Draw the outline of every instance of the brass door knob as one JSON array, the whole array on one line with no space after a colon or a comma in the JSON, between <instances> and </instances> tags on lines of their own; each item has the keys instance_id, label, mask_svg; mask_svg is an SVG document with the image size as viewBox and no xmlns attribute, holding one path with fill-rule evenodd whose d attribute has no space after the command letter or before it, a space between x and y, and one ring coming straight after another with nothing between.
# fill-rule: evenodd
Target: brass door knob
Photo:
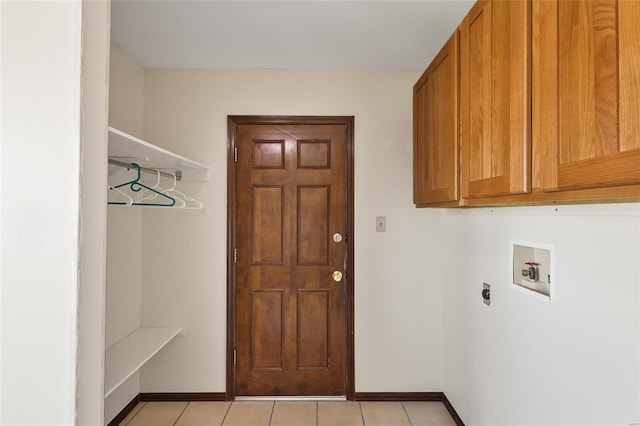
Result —
<instances>
[{"instance_id":1,"label":"brass door knob","mask_svg":"<svg viewBox=\"0 0 640 426\"><path fill-rule=\"evenodd\" d=\"M332 277L335 282L339 282L341 281L343 277L343 273L340 271L337 270L332 273Z\"/></svg>"}]
</instances>

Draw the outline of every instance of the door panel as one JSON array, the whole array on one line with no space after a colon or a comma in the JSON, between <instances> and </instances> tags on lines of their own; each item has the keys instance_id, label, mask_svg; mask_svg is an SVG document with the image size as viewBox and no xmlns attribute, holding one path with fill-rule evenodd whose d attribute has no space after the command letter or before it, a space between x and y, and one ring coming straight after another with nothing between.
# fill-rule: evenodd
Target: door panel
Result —
<instances>
[{"instance_id":1,"label":"door panel","mask_svg":"<svg viewBox=\"0 0 640 426\"><path fill-rule=\"evenodd\" d=\"M265 186L257 185L252 188L253 194L252 212L251 217L252 222L251 231L252 236L251 241L251 252L252 264L257 265L280 265L284 263L284 236L283 232L284 224L284 186Z\"/></svg>"},{"instance_id":2,"label":"door panel","mask_svg":"<svg viewBox=\"0 0 640 426\"><path fill-rule=\"evenodd\" d=\"M298 370L317 370L328 371L330 366L329 347L330 316L331 306L330 307L331 296L329 291L320 289L316 290L298 289L298 310L297 314L298 324Z\"/></svg>"},{"instance_id":3,"label":"door panel","mask_svg":"<svg viewBox=\"0 0 640 426\"><path fill-rule=\"evenodd\" d=\"M531 145L530 138L531 99L530 80L530 3L526 1L492 1L484 0L476 3L460 26L460 68L461 172L460 185L462 198L478 198L531 192L530 166Z\"/></svg>"},{"instance_id":4,"label":"door panel","mask_svg":"<svg viewBox=\"0 0 640 426\"><path fill-rule=\"evenodd\" d=\"M640 44L637 36L640 23L640 2L607 0L534 2L536 11L534 61L536 92L535 103L536 149L542 153L536 163L536 184L542 191L585 189L636 184L640 183L640 134L636 120L640 112Z\"/></svg>"},{"instance_id":5,"label":"door panel","mask_svg":"<svg viewBox=\"0 0 640 426\"><path fill-rule=\"evenodd\" d=\"M437 203L451 203L459 199L458 192L458 130L459 124L458 105L458 32L456 31L439 53L415 85L413 89L414 129L413 159L413 197L415 205L427 205Z\"/></svg>"},{"instance_id":6,"label":"door panel","mask_svg":"<svg viewBox=\"0 0 640 426\"><path fill-rule=\"evenodd\" d=\"M251 163L253 169L284 169L284 140L267 141L269 140L262 141L257 140L253 142L252 148Z\"/></svg>"},{"instance_id":7,"label":"door panel","mask_svg":"<svg viewBox=\"0 0 640 426\"><path fill-rule=\"evenodd\" d=\"M237 147L235 245L237 255L235 266L235 344L236 354L234 394L238 396L265 395L278 396L295 395L346 395L346 280L334 281L331 273L336 270L346 273L347 238L337 242L332 237L336 233L347 236L347 126L342 124L297 125L240 124L235 127L235 142Z\"/></svg>"},{"instance_id":8,"label":"door panel","mask_svg":"<svg viewBox=\"0 0 640 426\"><path fill-rule=\"evenodd\" d=\"M617 112L618 106L617 93L616 22L616 7L615 2L577 1L575 2L559 2L558 7L559 21L569 24L568 31L558 31L560 94L562 106L560 112L560 137L563 142L560 147L560 164L611 154L617 150ZM594 58L600 62L600 66L594 66ZM582 141L591 141L587 145Z\"/></svg>"},{"instance_id":9,"label":"door panel","mask_svg":"<svg viewBox=\"0 0 640 426\"><path fill-rule=\"evenodd\" d=\"M620 151L625 152L640 149L640 140L638 127L638 114L640 114L640 48L638 38L638 28L640 24L640 4L636 2L624 1L618 3L618 14L619 24L618 41L619 45L618 49L620 58L619 65L619 98L620 118Z\"/></svg>"},{"instance_id":10,"label":"door panel","mask_svg":"<svg viewBox=\"0 0 640 426\"><path fill-rule=\"evenodd\" d=\"M297 234L298 244L298 265L329 265L330 259L329 243L330 241L329 230L331 221L329 216L330 210L330 186L298 186L298 212L297 216L298 224L298 230Z\"/></svg>"},{"instance_id":11,"label":"door panel","mask_svg":"<svg viewBox=\"0 0 640 426\"><path fill-rule=\"evenodd\" d=\"M283 371L284 359L283 349L284 341L283 319L284 315L283 296L283 289L276 290L270 289L264 290L252 288L251 293L251 355L251 369L255 371Z\"/></svg>"},{"instance_id":12,"label":"door panel","mask_svg":"<svg viewBox=\"0 0 640 426\"><path fill-rule=\"evenodd\" d=\"M468 40L468 47L461 54L462 64L465 64L464 59L468 58L469 66L463 68L464 77L468 79L468 83L463 87L468 87L468 91L463 90L462 95L466 98L467 93L471 101L463 106L468 105L468 116L469 136L463 138L470 152L475 154L467 156L469 164L468 169L469 181L478 181L491 176L491 70L490 54L491 48L491 4L488 4L486 9L481 9L478 14L468 26L468 37L462 40ZM467 33L463 31L463 35Z\"/></svg>"}]
</instances>

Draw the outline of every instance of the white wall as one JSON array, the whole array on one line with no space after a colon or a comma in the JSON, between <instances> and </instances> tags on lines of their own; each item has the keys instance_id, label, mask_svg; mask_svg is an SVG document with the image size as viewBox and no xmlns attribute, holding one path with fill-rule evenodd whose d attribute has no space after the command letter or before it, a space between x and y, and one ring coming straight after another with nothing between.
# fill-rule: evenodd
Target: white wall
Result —
<instances>
[{"instance_id":1,"label":"white wall","mask_svg":"<svg viewBox=\"0 0 640 426\"><path fill-rule=\"evenodd\" d=\"M639 421L639 364L640 204L617 204L613 205L530 207L457 210L446 211L446 255L444 284L445 364L444 391L467 425L633 425ZM553 304L535 298L511 287L509 248L513 239L554 245L556 298ZM483 281L491 284L492 303L489 308L483 304L480 294Z\"/></svg>"},{"instance_id":2,"label":"white wall","mask_svg":"<svg viewBox=\"0 0 640 426\"><path fill-rule=\"evenodd\" d=\"M132 332L141 325L142 235L142 208L110 205L107 210L107 274L105 331L107 348ZM111 48L109 94L109 125L123 131L138 137L143 137L143 124L144 70L112 43ZM136 373L105 399L104 413L105 423L113 419L140 391L140 374ZM125 171L116 167L109 167L109 181L114 186Z\"/></svg>"},{"instance_id":3,"label":"white wall","mask_svg":"<svg viewBox=\"0 0 640 426\"><path fill-rule=\"evenodd\" d=\"M143 138L144 77L144 69L134 61L116 45L111 44L110 55L109 94L109 125L139 138Z\"/></svg>"},{"instance_id":4,"label":"white wall","mask_svg":"<svg viewBox=\"0 0 640 426\"><path fill-rule=\"evenodd\" d=\"M3 380L2 371L2 318L0 314L0 425L2 422L2 387ZM2 229L3 225L2 218L2 205L3 201L2 192L2 173L0 173L0 269L2 265ZM0 166L2 163L2 123L3 119L2 112L2 105L0 102ZM2 89L3 81L2 77L3 69L0 65L0 93L2 93ZM0 272L0 302L2 299L2 284L3 280L2 275ZM0 4L0 24L2 21L2 11L3 9ZM0 47L2 44L2 39L3 33L0 29Z\"/></svg>"},{"instance_id":5,"label":"white wall","mask_svg":"<svg viewBox=\"0 0 640 426\"><path fill-rule=\"evenodd\" d=\"M148 326L174 325L186 328L187 336L177 339L142 368L142 390L148 392L225 392L226 283L226 196L227 114L309 115L355 115L355 223L356 391L437 391L442 389L442 340L441 247L437 234L443 215L443 210L417 210L411 205L412 159L412 85L420 74L413 72L337 72L254 70L147 70L145 74L144 111L144 135L146 140L211 166L211 182L183 184L184 188L206 203L202 213L159 209L143 211L143 261L142 324ZM387 215L387 233L375 233L376 215Z\"/></svg>"},{"instance_id":6,"label":"white wall","mask_svg":"<svg viewBox=\"0 0 640 426\"><path fill-rule=\"evenodd\" d=\"M0 279L2 283L1 318L2 337L1 389L2 425L71 425L75 421L78 275L78 219L81 135L80 131L82 2L68 2L1 2L2 58L1 62L2 120L2 192L2 251Z\"/></svg>"},{"instance_id":7,"label":"white wall","mask_svg":"<svg viewBox=\"0 0 640 426\"><path fill-rule=\"evenodd\" d=\"M108 72L109 68L110 3L106 1L83 1L82 105L82 121L80 228L79 315L78 329L79 337L78 360L77 425L99 425L103 422L105 322L106 242L107 213L106 209L107 157Z\"/></svg>"},{"instance_id":8,"label":"white wall","mask_svg":"<svg viewBox=\"0 0 640 426\"><path fill-rule=\"evenodd\" d=\"M106 345L110 346L124 337L140 326L141 250L141 208L130 208L112 205L108 207L107 292L106 339ZM115 45L111 44L109 99L109 125L137 137L142 137L143 120L144 76L143 69L133 61ZM125 170L114 166L109 166L109 184L117 184L119 179L131 177Z\"/></svg>"}]
</instances>

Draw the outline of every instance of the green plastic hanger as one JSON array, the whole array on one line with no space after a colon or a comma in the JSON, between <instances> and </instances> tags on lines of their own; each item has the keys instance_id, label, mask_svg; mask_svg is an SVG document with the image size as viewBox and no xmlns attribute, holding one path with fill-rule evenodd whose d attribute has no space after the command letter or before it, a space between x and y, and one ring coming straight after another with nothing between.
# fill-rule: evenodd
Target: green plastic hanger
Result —
<instances>
[{"instance_id":1,"label":"green plastic hanger","mask_svg":"<svg viewBox=\"0 0 640 426\"><path fill-rule=\"evenodd\" d=\"M141 174L141 168L139 164L135 163L130 163L136 167L137 173L137 178L129 182L123 183L113 187L116 189L128 185L130 186L131 191L135 192L139 192L144 189L148 190L168 200L168 203L143 203L135 202L130 204L125 202L108 202L108 204L117 205L130 205L145 206L166 207L170 207L176 205L176 200L172 197L153 188L147 186L140 182Z\"/></svg>"}]
</instances>

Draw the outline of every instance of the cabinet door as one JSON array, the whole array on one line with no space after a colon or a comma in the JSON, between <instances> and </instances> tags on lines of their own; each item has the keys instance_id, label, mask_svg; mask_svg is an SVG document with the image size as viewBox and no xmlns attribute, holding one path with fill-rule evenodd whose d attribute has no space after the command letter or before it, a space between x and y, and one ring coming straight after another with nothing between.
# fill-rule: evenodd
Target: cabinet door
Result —
<instances>
[{"instance_id":1,"label":"cabinet door","mask_svg":"<svg viewBox=\"0 0 640 426\"><path fill-rule=\"evenodd\" d=\"M530 192L531 186L530 164L531 150L531 110L530 55L531 5L529 1L520 0L508 1L485 1L477 2L462 23L460 28L461 158L461 197L472 198L525 193Z\"/></svg>"},{"instance_id":2,"label":"cabinet door","mask_svg":"<svg viewBox=\"0 0 640 426\"><path fill-rule=\"evenodd\" d=\"M451 202L458 199L458 38L457 31L449 40L414 86L414 203L418 205Z\"/></svg>"},{"instance_id":3,"label":"cabinet door","mask_svg":"<svg viewBox=\"0 0 640 426\"><path fill-rule=\"evenodd\" d=\"M535 161L536 185L547 191L605 187L640 183L640 83L640 1L591 0L567 1L536 1L534 5L535 16L534 33L534 109L535 147L543 154Z\"/></svg>"}]
</instances>

